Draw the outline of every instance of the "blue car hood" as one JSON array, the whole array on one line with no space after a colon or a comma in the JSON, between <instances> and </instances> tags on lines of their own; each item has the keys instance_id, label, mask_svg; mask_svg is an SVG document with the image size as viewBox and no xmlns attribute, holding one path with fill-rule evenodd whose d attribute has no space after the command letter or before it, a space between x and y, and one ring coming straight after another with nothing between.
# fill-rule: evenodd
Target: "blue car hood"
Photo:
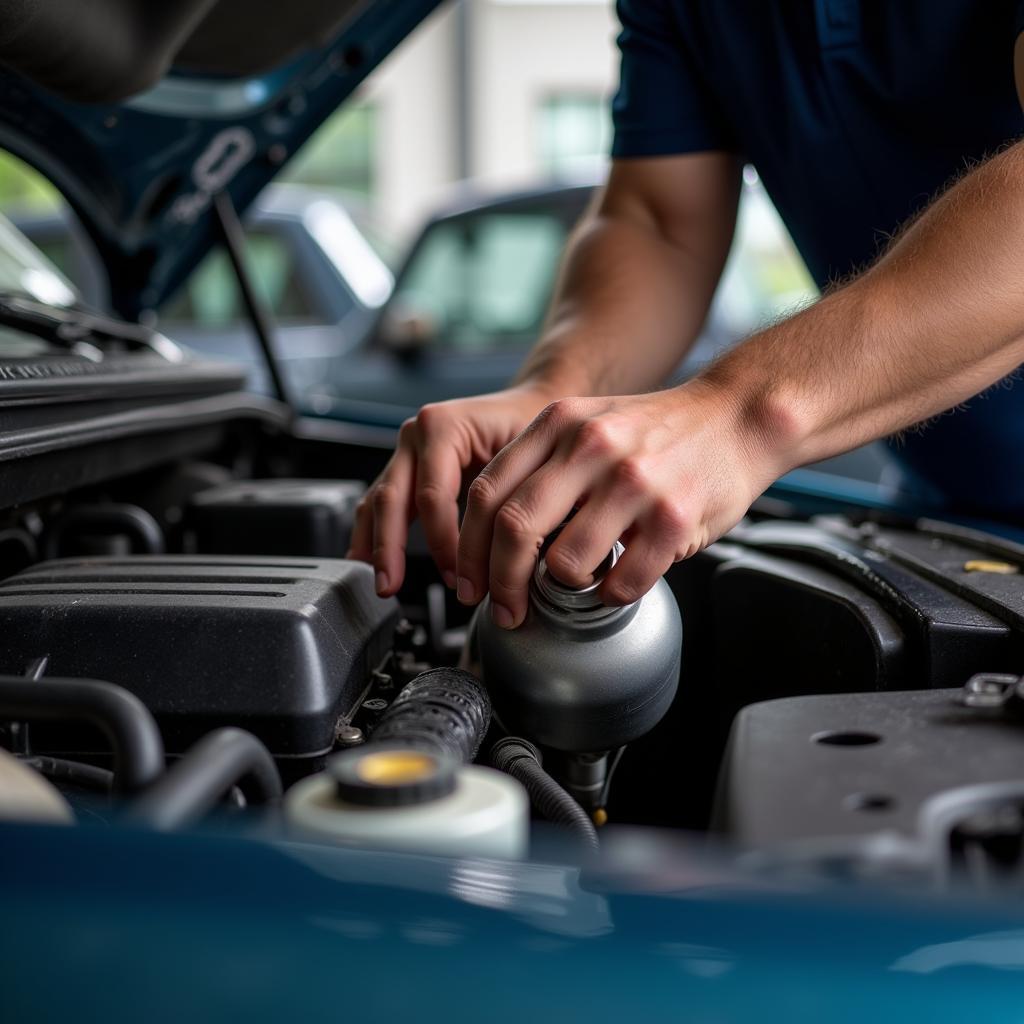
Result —
<instances>
[{"instance_id":1,"label":"blue car hood","mask_svg":"<svg viewBox=\"0 0 1024 1024\"><path fill-rule=\"evenodd\" d=\"M211 197L224 190L241 213L317 128L441 0L295 0L288 5L250 0L172 0L157 6L146 0L110 0L82 5L76 0L5 0L0 3L0 146L34 166L63 193L92 239L109 277L112 307L133 321L170 295L218 239Z\"/></svg>"}]
</instances>

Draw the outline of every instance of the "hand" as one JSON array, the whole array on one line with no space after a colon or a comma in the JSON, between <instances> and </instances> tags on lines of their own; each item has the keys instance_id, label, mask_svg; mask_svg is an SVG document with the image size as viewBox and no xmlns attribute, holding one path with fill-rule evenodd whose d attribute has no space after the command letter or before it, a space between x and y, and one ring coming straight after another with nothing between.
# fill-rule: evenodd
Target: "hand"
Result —
<instances>
[{"instance_id":1,"label":"hand","mask_svg":"<svg viewBox=\"0 0 1024 1024\"><path fill-rule=\"evenodd\" d=\"M418 515L421 520L432 555L448 587L456 587L456 556L458 537L458 499L464 479L490 461L521 430L552 397L541 385L523 385L497 393L429 405L401 426L398 446L389 463L358 505L348 557L370 562L376 570L376 589L380 596L392 596L401 586L405 572L405 550L410 522Z\"/></svg>"},{"instance_id":2,"label":"hand","mask_svg":"<svg viewBox=\"0 0 1024 1024\"><path fill-rule=\"evenodd\" d=\"M572 586L585 586L617 540L622 539L627 551L601 585L600 596L607 604L630 604L648 591L672 563L691 556L726 532L744 515L752 501L784 468L771 457L762 432L744 423L736 404L701 380L670 390L640 396L560 400L550 405L484 469L469 488L467 510L458 544L459 599L472 604L490 592L494 622L505 628L516 628L526 615L529 583L543 541L576 507L578 511L546 553L547 565L558 578Z\"/></svg>"}]
</instances>

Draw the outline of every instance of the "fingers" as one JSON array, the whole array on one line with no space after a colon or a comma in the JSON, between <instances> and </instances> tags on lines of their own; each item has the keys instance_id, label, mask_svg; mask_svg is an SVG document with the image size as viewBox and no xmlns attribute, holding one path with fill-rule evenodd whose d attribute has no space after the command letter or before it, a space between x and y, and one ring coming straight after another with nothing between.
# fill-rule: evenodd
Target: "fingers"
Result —
<instances>
[{"instance_id":1,"label":"fingers","mask_svg":"<svg viewBox=\"0 0 1024 1024\"><path fill-rule=\"evenodd\" d=\"M415 508L422 524L430 551L447 586L454 589L456 585L456 566L458 539L458 497L461 486L462 466L455 446L440 439L426 440L426 431L420 431L418 435L418 461L416 469Z\"/></svg>"},{"instance_id":2,"label":"fingers","mask_svg":"<svg viewBox=\"0 0 1024 1024\"><path fill-rule=\"evenodd\" d=\"M412 500L415 469L415 459L411 450L404 446L396 450L387 473L372 490L373 542L372 560L375 570L375 583L378 594L383 597L395 594L401 586L405 570L405 552L409 524L412 518Z\"/></svg>"},{"instance_id":3,"label":"fingers","mask_svg":"<svg viewBox=\"0 0 1024 1024\"><path fill-rule=\"evenodd\" d=\"M369 489L358 506L349 550L346 557L369 562L375 567L375 589L380 597L392 596L401 587L405 570L405 551L413 505L413 485L415 477L415 455L407 428L403 427L398 448L380 476Z\"/></svg>"},{"instance_id":4,"label":"fingers","mask_svg":"<svg viewBox=\"0 0 1024 1024\"><path fill-rule=\"evenodd\" d=\"M513 629L524 620L528 604L529 584L540 548L547 537L600 481L611 480L603 489L604 501L589 500L578 525L566 527L567 540L559 548L554 547L556 566L561 558L563 574L583 581L604 558L613 543L632 520L640 492L634 481L623 481L613 467L619 461L615 425L581 418L570 401L555 403L488 467L471 489L472 504L464 522L459 546L459 575L479 600L485 578L490 593L494 620L500 626Z\"/></svg>"},{"instance_id":5,"label":"fingers","mask_svg":"<svg viewBox=\"0 0 1024 1024\"><path fill-rule=\"evenodd\" d=\"M473 482L468 491L466 512L458 539L457 571L459 600L466 604L476 604L487 592L492 563L491 550L495 540L496 519L500 512L503 544L521 552L523 561L535 558L538 545L536 532L555 512L544 513L535 523L533 514L539 498L528 493L504 512L504 506L523 483L551 457L558 436L550 414L546 409L521 435L503 449ZM502 612L511 610L497 600L500 618L506 619ZM561 515L565 516L571 508L575 495ZM562 519L557 519L548 529L553 529Z\"/></svg>"},{"instance_id":6,"label":"fingers","mask_svg":"<svg viewBox=\"0 0 1024 1024\"><path fill-rule=\"evenodd\" d=\"M522 622L527 612L530 583L541 547L549 535L570 514L584 484L584 467L572 467L561 460L555 460L527 480L501 507L495 515L488 576L488 589L491 597L493 618L500 627L514 628Z\"/></svg>"},{"instance_id":7,"label":"fingers","mask_svg":"<svg viewBox=\"0 0 1024 1024\"><path fill-rule=\"evenodd\" d=\"M614 545L629 531L643 511L648 496L642 467L629 458L616 465L605 482L587 500L549 548L545 556L548 567L557 579L570 586L583 588L592 582L594 572L606 558Z\"/></svg>"},{"instance_id":8,"label":"fingers","mask_svg":"<svg viewBox=\"0 0 1024 1024\"><path fill-rule=\"evenodd\" d=\"M345 557L370 563L372 555L372 516L370 508L368 491L359 502L356 507L353 527L349 547Z\"/></svg>"},{"instance_id":9,"label":"fingers","mask_svg":"<svg viewBox=\"0 0 1024 1024\"><path fill-rule=\"evenodd\" d=\"M664 499L655 503L630 531L624 553L601 585L600 596L603 602L609 605L626 605L637 601L652 588L673 563L693 555L703 545L693 537L693 531L685 516L676 505Z\"/></svg>"}]
</instances>

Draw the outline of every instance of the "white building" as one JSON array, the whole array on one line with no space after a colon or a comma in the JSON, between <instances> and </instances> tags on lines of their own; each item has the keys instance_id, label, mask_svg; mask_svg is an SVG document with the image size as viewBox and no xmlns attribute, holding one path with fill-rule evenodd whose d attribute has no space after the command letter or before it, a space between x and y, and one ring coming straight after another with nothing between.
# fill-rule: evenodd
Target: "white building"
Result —
<instances>
[{"instance_id":1,"label":"white building","mask_svg":"<svg viewBox=\"0 0 1024 1024\"><path fill-rule=\"evenodd\" d=\"M425 22L363 85L358 96L327 124L295 162L289 176L327 187L346 187L370 197L376 219L394 240L405 241L456 181L468 178L495 190L590 171L607 157L611 134L609 102L618 82L617 22L612 0L451 0ZM751 258L731 261L726 277L724 303L739 333L813 295L813 287L753 170L749 168L736 246Z\"/></svg>"},{"instance_id":2,"label":"white building","mask_svg":"<svg viewBox=\"0 0 1024 1024\"><path fill-rule=\"evenodd\" d=\"M617 82L616 23L611 0L458 0L444 4L363 84L357 104L328 125L296 163L291 175L325 185L341 183L370 194L379 216L390 230L406 235L453 182L470 177L497 188L570 173L584 161L592 165L607 149L611 130L606 103Z\"/></svg>"}]
</instances>

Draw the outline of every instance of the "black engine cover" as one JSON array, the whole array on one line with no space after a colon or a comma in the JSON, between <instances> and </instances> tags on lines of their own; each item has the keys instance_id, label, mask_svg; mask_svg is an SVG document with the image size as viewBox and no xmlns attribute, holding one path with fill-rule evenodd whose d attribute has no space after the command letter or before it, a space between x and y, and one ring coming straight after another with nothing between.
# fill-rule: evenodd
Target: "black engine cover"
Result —
<instances>
[{"instance_id":1,"label":"black engine cover","mask_svg":"<svg viewBox=\"0 0 1024 1024\"><path fill-rule=\"evenodd\" d=\"M928 807L943 793L948 807L959 796L965 818L990 786L1020 780L1024 730L1019 719L966 709L961 702L961 688L925 691L809 696L763 702L744 709L735 721L720 780L715 818L716 828L743 844L753 846L809 840L863 837L884 831L908 838L919 834Z\"/></svg>"},{"instance_id":2,"label":"black engine cover","mask_svg":"<svg viewBox=\"0 0 1024 1024\"><path fill-rule=\"evenodd\" d=\"M331 749L337 717L352 711L367 686L369 674L389 649L398 612L397 602L376 597L371 567L353 561L289 558L163 556L50 561L0 582L0 673L20 674L35 657L48 656L47 674L62 677L91 677L119 684L138 696L157 717L169 753L180 753L210 729L226 725L242 726L256 734L278 758L311 758ZM61 748L82 752L103 747L79 746L81 730L62 738Z\"/></svg>"}]
</instances>

